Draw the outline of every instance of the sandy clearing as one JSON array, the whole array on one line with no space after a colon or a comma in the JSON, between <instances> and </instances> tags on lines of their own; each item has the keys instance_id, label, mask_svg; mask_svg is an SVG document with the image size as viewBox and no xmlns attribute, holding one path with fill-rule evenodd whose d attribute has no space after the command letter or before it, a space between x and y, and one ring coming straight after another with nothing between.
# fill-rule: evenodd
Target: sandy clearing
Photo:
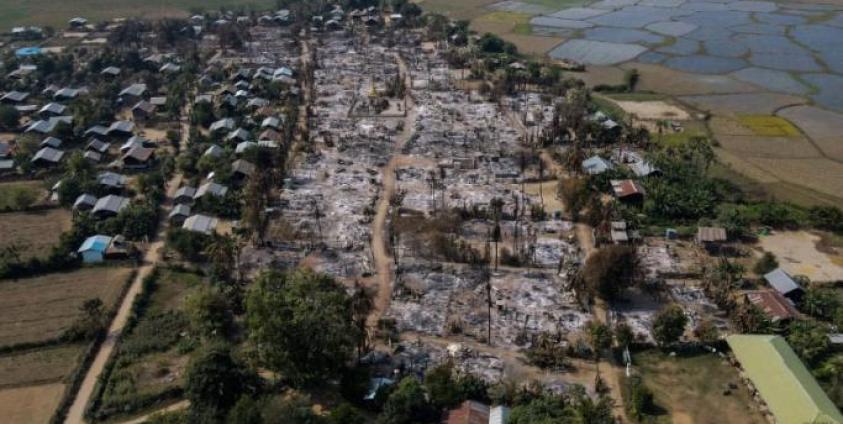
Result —
<instances>
[{"instance_id":1,"label":"sandy clearing","mask_svg":"<svg viewBox=\"0 0 843 424\"><path fill-rule=\"evenodd\" d=\"M33 424L48 423L53 413L61 400L66 385L59 383L42 385L0 390L0 413L3 422L12 423L22 423Z\"/></svg>"},{"instance_id":2,"label":"sandy clearing","mask_svg":"<svg viewBox=\"0 0 843 424\"><path fill-rule=\"evenodd\" d=\"M682 121L690 119L690 114L683 109L677 106L661 100L651 101L631 101L611 100L629 114L634 114L639 120L652 120L652 121L668 119Z\"/></svg>"},{"instance_id":3,"label":"sandy clearing","mask_svg":"<svg viewBox=\"0 0 843 424\"><path fill-rule=\"evenodd\" d=\"M816 243L820 240L820 236L804 231L778 232L760 238L759 243L763 250L775 254L782 268L791 275L804 275L813 281L822 281L843 280L843 267L836 265L828 255L817 250Z\"/></svg>"}]
</instances>

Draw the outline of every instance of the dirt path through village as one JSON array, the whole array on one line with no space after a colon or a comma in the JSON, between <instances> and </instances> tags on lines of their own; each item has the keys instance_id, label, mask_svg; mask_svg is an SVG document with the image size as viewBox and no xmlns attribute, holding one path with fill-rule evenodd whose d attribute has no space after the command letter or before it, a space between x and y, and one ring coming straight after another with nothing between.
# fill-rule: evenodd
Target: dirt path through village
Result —
<instances>
[{"instance_id":1,"label":"dirt path through village","mask_svg":"<svg viewBox=\"0 0 843 424\"><path fill-rule=\"evenodd\" d=\"M147 248L143 260L143 265L138 270L137 274L118 309L116 314L110 326L105 340L102 344L84 378L65 419L65 424L81 424L85 422L84 417L85 410L92 396L97 383L109 359L113 354L118 341L128 321L135 300L141 292L144 280L162 259L164 242L166 235L167 214L162 212L159 224L159 230L154 240ZM181 173L177 173L166 183L167 198L164 203L165 208L172 204L172 199L181 184L182 178ZM180 149L184 149L188 143L189 131L188 111L186 107L181 119L181 132Z\"/></svg>"},{"instance_id":2,"label":"dirt path through village","mask_svg":"<svg viewBox=\"0 0 843 424\"><path fill-rule=\"evenodd\" d=\"M377 292L374 298L373 309L369 316L368 322L369 328L375 328L378 321L388 309L392 294L392 258L387 248L386 222L388 217L390 206L390 200L395 192L396 186L395 168L404 160L401 151L413 134L417 114L413 100L408 90L406 106L406 115L403 122L403 127L393 148L393 155L382 170L382 191L376 207L376 213L372 225L372 233L371 240L374 264L377 275ZM398 61L400 72L404 75L406 84L410 84L408 68L402 57L395 55Z\"/></svg>"}]
</instances>

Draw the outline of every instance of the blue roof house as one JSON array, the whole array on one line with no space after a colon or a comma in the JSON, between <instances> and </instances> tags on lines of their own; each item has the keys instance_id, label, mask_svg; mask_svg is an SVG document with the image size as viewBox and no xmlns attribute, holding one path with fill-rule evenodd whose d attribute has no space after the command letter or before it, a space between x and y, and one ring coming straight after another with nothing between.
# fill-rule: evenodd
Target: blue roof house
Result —
<instances>
[{"instance_id":1,"label":"blue roof house","mask_svg":"<svg viewBox=\"0 0 843 424\"><path fill-rule=\"evenodd\" d=\"M112 241L111 237L103 235L95 235L86 239L77 251L82 257L84 263L99 263L104 261L105 254Z\"/></svg>"}]
</instances>

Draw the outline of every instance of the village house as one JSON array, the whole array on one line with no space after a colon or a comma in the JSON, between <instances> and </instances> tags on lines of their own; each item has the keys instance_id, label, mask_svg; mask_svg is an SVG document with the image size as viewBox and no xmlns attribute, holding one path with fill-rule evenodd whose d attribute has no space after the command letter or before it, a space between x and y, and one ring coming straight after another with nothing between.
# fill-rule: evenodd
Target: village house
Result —
<instances>
[{"instance_id":1,"label":"village house","mask_svg":"<svg viewBox=\"0 0 843 424\"><path fill-rule=\"evenodd\" d=\"M61 161L64 156L64 152L51 147L44 147L37 151L31 160L31 163L37 166L52 166L56 165Z\"/></svg>"},{"instance_id":2,"label":"village house","mask_svg":"<svg viewBox=\"0 0 843 424\"><path fill-rule=\"evenodd\" d=\"M728 241L726 230L720 227L698 227L695 239L696 243L704 247L708 252L718 252L723 244Z\"/></svg>"},{"instance_id":3,"label":"village house","mask_svg":"<svg viewBox=\"0 0 843 424\"><path fill-rule=\"evenodd\" d=\"M97 199L96 197L90 194L80 194L75 200L73 205L73 209L77 211L90 211L96 205Z\"/></svg>"},{"instance_id":4,"label":"village house","mask_svg":"<svg viewBox=\"0 0 843 424\"><path fill-rule=\"evenodd\" d=\"M786 272L779 267L763 276L764 280L775 290L783 296L796 304L800 303L805 293L803 288Z\"/></svg>"},{"instance_id":5,"label":"village house","mask_svg":"<svg viewBox=\"0 0 843 424\"><path fill-rule=\"evenodd\" d=\"M147 85L142 83L136 83L129 86L122 90L119 94L120 102L124 104L133 104L143 99L147 92Z\"/></svg>"},{"instance_id":6,"label":"village house","mask_svg":"<svg viewBox=\"0 0 843 424\"><path fill-rule=\"evenodd\" d=\"M96 203L92 209L92 213L96 218L101 219L115 216L126 207L128 206L129 202L128 198L116 195L107 195L97 200Z\"/></svg>"},{"instance_id":7,"label":"village house","mask_svg":"<svg viewBox=\"0 0 843 424\"><path fill-rule=\"evenodd\" d=\"M29 97L29 93L22 92L16 91L10 91L3 95L0 99L0 103L9 104L18 104L23 102Z\"/></svg>"},{"instance_id":8,"label":"village house","mask_svg":"<svg viewBox=\"0 0 843 424\"><path fill-rule=\"evenodd\" d=\"M173 199L175 204L191 204L193 201L197 190L193 187L189 186L182 186L177 190Z\"/></svg>"},{"instance_id":9,"label":"village house","mask_svg":"<svg viewBox=\"0 0 843 424\"><path fill-rule=\"evenodd\" d=\"M54 116L60 116L64 114L67 108L65 105L58 103L51 102L43 106L38 112L39 116L43 119L48 119Z\"/></svg>"},{"instance_id":10,"label":"village house","mask_svg":"<svg viewBox=\"0 0 843 424\"><path fill-rule=\"evenodd\" d=\"M86 150L92 151L96 152L100 154L105 154L110 148L110 143L107 143L93 137L86 146Z\"/></svg>"},{"instance_id":11,"label":"village house","mask_svg":"<svg viewBox=\"0 0 843 424\"><path fill-rule=\"evenodd\" d=\"M218 225L218 219L216 218L200 214L193 215L184 220L182 228L188 231L202 233L200 234L210 235L214 233Z\"/></svg>"},{"instance_id":12,"label":"village house","mask_svg":"<svg viewBox=\"0 0 843 424\"><path fill-rule=\"evenodd\" d=\"M799 317L799 313L790 300L786 298L778 292L773 290L753 290L745 292L746 301L747 301L759 308L767 315L774 324L780 324L785 325L792 320Z\"/></svg>"},{"instance_id":13,"label":"village house","mask_svg":"<svg viewBox=\"0 0 843 424\"><path fill-rule=\"evenodd\" d=\"M41 141L41 142L38 147L50 147L56 149L60 148L62 144L62 140L59 139L55 137L50 136Z\"/></svg>"},{"instance_id":14,"label":"village house","mask_svg":"<svg viewBox=\"0 0 843 424\"><path fill-rule=\"evenodd\" d=\"M121 157L123 168L130 169L147 169L151 164L151 162L154 158L154 149L140 146L133 146Z\"/></svg>"},{"instance_id":15,"label":"village house","mask_svg":"<svg viewBox=\"0 0 843 424\"><path fill-rule=\"evenodd\" d=\"M145 100L141 100L132 107L131 111L133 119L138 122L143 122L148 120L152 118L156 111L156 106L149 102Z\"/></svg>"},{"instance_id":16,"label":"village house","mask_svg":"<svg viewBox=\"0 0 843 424\"><path fill-rule=\"evenodd\" d=\"M194 196L194 200L201 199L207 195L211 195L217 197L224 197L228 191L228 187L222 185L215 182L207 182L204 184L200 185L196 192Z\"/></svg>"},{"instance_id":17,"label":"village house","mask_svg":"<svg viewBox=\"0 0 843 424\"><path fill-rule=\"evenodd\" d=\"M636 181L629 179L623 180L612 180L610 181L615 197L622 202L631 203L639 203L643 202L645 193L644 188Z\"/></svg>"},{"instance_id":18,"label":"village house","mask_svg":"<svg viewBox=\"0 0 843 424\"><path fill-rule=\"evenodd\" d=\"M169 214L168 213L168 218L171 224L171 225L178 226L182 225L191 214L191 207L186 204L176 204L173 208Z\"/></svg>"}]
</instances>

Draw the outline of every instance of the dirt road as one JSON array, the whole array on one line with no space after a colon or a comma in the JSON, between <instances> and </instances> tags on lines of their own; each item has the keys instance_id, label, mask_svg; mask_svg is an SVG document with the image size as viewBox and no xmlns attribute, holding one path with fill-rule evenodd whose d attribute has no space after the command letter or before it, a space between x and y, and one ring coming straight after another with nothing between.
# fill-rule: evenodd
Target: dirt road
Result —
<instances>
[{"instance_id":1,"label":"dirt road","mask_svg":"<svg viewBox=\"0 0 843 424\"><path fill-rule=\"evenodd\" d=\"M65 424L80 424L85 422L84 417L85 409L93 394L97 382L114 350L119 339L128 321L134 301L141 292L144 280L162 259L163 250L167 224L167 214L162 212L159 224L159 230L152 242L148 247L143 259L143 263L118 309L114 319L110 326L105 340L101 346L85 376L65 419ZM167 183L167 198L164 204L165 208L169 206L182 180L182 174L176 173ZM183 149L187 146L189 133L188 111L186 107L181 120L182 133L179 148Z\"/></svg>"},{"instance_id":2,"label":"dirt road","mask_svg":"<svg viewBox=\"0 0 843 424\"><path fill-rule=\"evenodd\" d=\"M401 154L402 149L412 136L417 113L411 96L407 94L406 114L404 118L402 131L397 137L392 156L382 170L383 187L376 208L376 213L372 225L372 233L371 240L374 264L377 275L377 293L374 298L373 309L369 316L368 323L370 328L374 328L380 318L388 309L391 300L392 290L392 258L387 248L386 222L388 217L390 206L390 200L395 192L396 186L395 168L405 160ZM396 55L399 65L400 72L405 76L405 84L410 84L408 69L403 59Z\"/></svg>"},{"instance_id":3,"label":"dirt road","mask_svg":"<svg viewBox=\"0 0 843 424\"><path fill-rule=\"evenodd\" d=\"M172 404L160 409L132 419L118 423L121 424L141 424L147 421L154 416L158 414L169 412L180 411L185 409L189 407L190 401L184 400L179 402Z\"/></svg>"}]
</instances>

